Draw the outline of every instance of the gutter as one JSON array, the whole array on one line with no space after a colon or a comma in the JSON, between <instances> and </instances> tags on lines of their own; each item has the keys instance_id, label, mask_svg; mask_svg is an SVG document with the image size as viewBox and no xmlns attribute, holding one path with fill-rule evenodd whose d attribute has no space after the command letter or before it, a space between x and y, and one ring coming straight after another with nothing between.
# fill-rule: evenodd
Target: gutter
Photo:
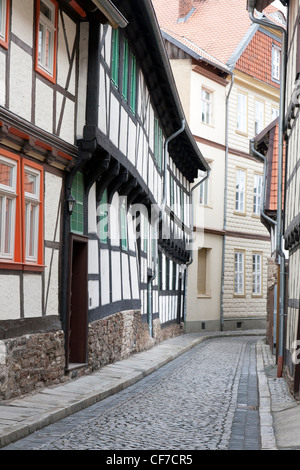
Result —
<instances>
[{"instance_id":1,"label":"gutter","mask_svg":"<svg viewBox=\"0 0 300 470\"><path fill-rule=\"evenodd\" d=\"M231 71L231 82L230 87L228 93L226 97L226 124L225 135L225 173L224 186L225 184L224 191L224 219L223 226L224 234L223 238L222 259L221 285L221 309L220 328L223 332L224 324L224 307L223 303L224 293L225 264L225 244L227 221L227 213L226 215L227 207L227 190L228 168L228 164L229 142L229 100L232 89L234 82L234 75Z\"/></svg>"},{"instance_id":2,"label":"gutter","mask_svg":"<svg viewBox=\"0 0 300 470\"><path fill-rule=\"evenodd\" d=\"M110 25L115 29L119 27L124 28L128 25L128 21L126 19L110 0L92 0L92 1L99 10L105 15L108 20Z\"/></svg>"},{"instance_id":3,"label":"gutter","mask_svg":"<svg viewBox=\"0 0 300 470\"><path fill-rule=\"evenodd\" d=\"M285 97L287 42L287 33L284 28L269 21L257 18L254 15L254 8L255 10L257 0L248 0L248 8L250 19L255 23L281 32L282 36L281 62L280 89L279 122L279 135L278 170L277 206L277 223L276 250L279 261L279 281L280 285L279 294L279 340L277 377L281 377L283 369L283 352L284 330L284 305L285 283L285 255L282 249L282 238L283 234L282 223L283 223L282 216L282 186L283 164L283 135L284 123L285 101Z\"/></svg>"}]
</instances>

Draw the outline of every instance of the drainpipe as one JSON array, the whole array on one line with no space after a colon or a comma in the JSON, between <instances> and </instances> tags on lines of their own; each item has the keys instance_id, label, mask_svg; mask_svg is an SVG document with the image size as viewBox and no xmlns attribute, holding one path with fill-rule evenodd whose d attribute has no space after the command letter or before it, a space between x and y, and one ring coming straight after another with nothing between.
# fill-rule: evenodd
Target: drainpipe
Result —
<instances>
[{"instance_id":1,"label":"drainpipe","mask_svg":"<svg viewBox=\"0 0 300 470\"><path fill-rule=\"evenodd\" d=\"M194 223L194 213L193 194L194 190L203 183L203 182L209 178L211 170L209 169L208 169L206 174L191 190L191 207L190 218L191 216L190 228L193 235ZM188 268L193 262L193 247L191 247L190 252L190 259L187 264L186 262L185 268L185 272L184 293L184 300L185 298L184 307L184 316L185 330L186 328L186 304L187 284L188 272Z\"/></svg>"},{"instance_id":2,"label":"drainpipe","mask_svg":"<svg viewBox=\"0 0 300 470\"><path fill-rule=\"evenodd\" d=\"M230 87L228 93L226 97L226 107L225 140L225 173L224 186L225 184L224 191L224 218L223 229L224 233L223 237L222 260L221 286L221 309L220 328L223 332L224 324L224 307L223 303L224 289L225 263L225 236L227 224L227 213L226 215L227 207L227 190L228 168L228 164L229 142L229 100L232 89L234 82L234 75L231 71L231 82Z\"/></svg>"},{"instance_id":3,"label":"drainpipe","mask_svg":"<svg viewBox=\"0 0 300 470\"><path fill-rule=\"evenodd\" d=\"M158 223L156 219L154 224L155 230L154 236L155 244L154 251L153 272L151 276L149 276L147 285L148 299L148 311L149 333L150 337L153 337L152 318L153 320L153 299L153 287L152 282L156 279L157 275L158 234L157 229L159 230L159 224L162 220L166 205L167 197L167 186L166 182L167 168L167 153L169 142L172 140L184 131L186 123L185 124L185 119L182 119L182 124L181 128L166 139L164 147L164 156L163 179L163 195L161 203L161 207L158 219Z\"/></svg>"},{"instance_id":4,"label":"drainpipe","mask_svg":"<svg viewBox=\"0 0 300 470\"><path fill-rule=\"evenodd\" d=\"M282 187L283 165L283 135L284 123L285 101L285 83L287 44L287 34L284 28L265 20L254 17L254 11L256 4L256 0L248 0L248 8L250 19L255 23L281 32L282 36L281 67L281 73L279 117L279 141L278 164L278 177L277 200L277 226L276 249L277 255L280 260L278 264L279 268L279 282L280 286L279 295L279 336L278 359L277 377L281 377L283 369L283 353L284 331L284 304L285 282L285 256L282 249L282 221Z\"/></svg>"}]
</instances>

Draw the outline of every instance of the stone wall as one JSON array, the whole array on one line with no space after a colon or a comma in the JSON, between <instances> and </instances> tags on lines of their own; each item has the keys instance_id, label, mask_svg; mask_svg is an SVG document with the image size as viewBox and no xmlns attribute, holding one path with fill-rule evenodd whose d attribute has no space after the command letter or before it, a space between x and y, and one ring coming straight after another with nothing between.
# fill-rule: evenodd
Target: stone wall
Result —
<instances>
[{"instance_id":1,"label":"stone wall","mask_svg":"<svg viewBox=\"0 0 300 470\"><path fill-rule=\"evenodd\" d=\"M64 380L65 368L64 334L61 330L52 332L34 334L30 334L0 341L0 399L4 400L33 392L45 386L57 384Z\"/></svg>"},{"instance_id":2,"label":"stone wall","mask_svg":"<svg viewBox=\"0 0 300 470\"><path fill-rule=\"evenodd\" d=\"M94 322L89 325L89 360L88 367L90 372L99 369L105 365L125 358L134 353L149 349L159 342L171 337L181 334L183 330L180 325L175 324L162 328L158 319L153 321L153 337L149 337L149 328L147 323L142 322L141 311L130 310L118 313Z\"/></svg>"}]
</instances>

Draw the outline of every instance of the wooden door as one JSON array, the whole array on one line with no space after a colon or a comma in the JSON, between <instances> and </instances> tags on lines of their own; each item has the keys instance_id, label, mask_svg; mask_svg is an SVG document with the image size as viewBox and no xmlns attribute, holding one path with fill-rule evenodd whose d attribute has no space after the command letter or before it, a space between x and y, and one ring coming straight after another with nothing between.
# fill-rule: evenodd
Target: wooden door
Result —
<instances>
[{"instance_id":1,"label":"wooden door","mask_svg":"<svg viewBox=\"0 0 300 470\"><path fill-rule=\"evenodd\" d=\"M68 336L67 353L68 366L71 364L81 364L87 362L87 331L88 309L88 284L87 280L88 274L88 242L87 237L71 234L70 239L69 286Z\"/></svg>"}]
</instances>

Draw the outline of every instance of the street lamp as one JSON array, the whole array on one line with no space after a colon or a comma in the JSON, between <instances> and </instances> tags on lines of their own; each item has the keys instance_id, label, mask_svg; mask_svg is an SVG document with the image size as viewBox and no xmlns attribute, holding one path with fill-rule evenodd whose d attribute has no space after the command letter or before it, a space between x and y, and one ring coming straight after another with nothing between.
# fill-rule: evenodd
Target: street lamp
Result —
<instances>
[{"instance_id":1,"label":"street lamp","mask_svg":"<svg viewBox=\"0 0 300 470\"><path fill-rule=\"evenodd\" d=\"M74 205L75 207L76 201L74 197L73 197L71 193L70 193L67 199L68 207L69 214L73 214L72 213L74 209Z\"/></svg>"}]
</instances>

